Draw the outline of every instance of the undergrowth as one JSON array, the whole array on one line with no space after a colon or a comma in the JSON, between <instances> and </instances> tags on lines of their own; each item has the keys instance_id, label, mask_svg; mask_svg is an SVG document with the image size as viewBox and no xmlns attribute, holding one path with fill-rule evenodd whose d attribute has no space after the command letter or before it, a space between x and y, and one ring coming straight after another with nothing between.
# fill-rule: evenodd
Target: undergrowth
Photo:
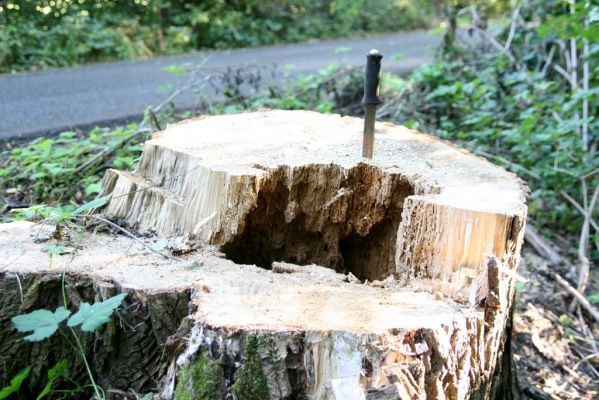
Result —
<instances>
[{"instance_id":1,"label":"undergrowth","mask_svg":"<svg viewBox=\"0 0 599 400\"><path fill-rule=\"evenodd\" d=\"M100 193L101 185L100 181L106 168L132 169L141 152L140 142L132 142L119 147L115 145L138 129L136 123L115 129L97 128L85 135L81 135L74 132L64 132L55 137L40 137L22 145L7 145L7 149L0 155L0 199L2 203L0 210L5 212L15 208L27 207L41 203L60 205L69 203L80 204ZM78 173L76 169L104 149L114 147L114 151L109 154L95 166L84 173Z\"/></svg>"}]
</instances>

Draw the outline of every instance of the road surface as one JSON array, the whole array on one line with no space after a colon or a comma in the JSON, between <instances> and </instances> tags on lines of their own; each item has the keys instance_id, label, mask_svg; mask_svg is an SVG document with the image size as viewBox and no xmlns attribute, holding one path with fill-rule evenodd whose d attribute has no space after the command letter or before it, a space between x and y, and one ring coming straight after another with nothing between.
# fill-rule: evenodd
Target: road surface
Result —
<instances>
[{"instance_id":1,"label":"road surface","mask_svg":"<svg viewBox=\"0 0 599 400\"><path fill-rule=\"evenodd\" d=\"M429 60L434 49L438 45L440 38L423 32L405 32L356 38L309 42L305 43L223 51L208 51L178 56L153 58L148 60L105 63L70 68L0 75L0 141L49 134L76 128L83 129L97 125L106 125L138 118L148 105L156 105L163 101L168 93L158 93L158 87L170 82L175 88L187 84L190 78L186 76L175 77L164 71L164 67L175 64L192 63L199 64L205 61L202 67L205 71L255 63L275 63L280 66L293 65L293 74L314 72L325 67L334 61L345 60L354 65L364 65L365 53L372 48L378 48L385 56L382 69L406 72ZM192 107L196 99L191 92L177 97L174 105L179 109ZM399 60L393 59L395 54L402 54Z\"/></svg>"}]
</instances>

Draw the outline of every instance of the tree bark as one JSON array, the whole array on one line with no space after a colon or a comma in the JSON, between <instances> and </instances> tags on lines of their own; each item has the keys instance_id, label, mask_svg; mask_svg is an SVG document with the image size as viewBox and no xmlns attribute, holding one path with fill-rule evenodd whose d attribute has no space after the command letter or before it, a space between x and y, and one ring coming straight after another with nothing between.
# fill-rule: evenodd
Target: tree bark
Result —
<instances>
[{"instance_id":1,"label":"tree bark","mask_svg":"<svg viewBox=\"0 0 599 400\"><path fill-rule=\"evenodd\" d=\"M73 260L66 263L67 256L55 256L68 275L67 288L86 280L95 289L99 281L129 292L128 305L141 301L143 307L119 311L119 315L151 315L145 331L136 332L135 343L148 343L153 357L146 357L139 368L98 346L90 347L96 372L119 371L125 366L130 373L105 374L104 388L155 392L158 398L315 399L514 399L514 379L510 360L509 335L517 266L525 225L527 188L518 177L448 143L397 125L377 124L373 160L360 158L362 120L302 111L262 111L227 116L203 117L174 125L145 143L140 165L134 173L108 170L103 193L112 197L102 211L104 217L127 227L149 243L163 238L181 261L162 259L125 236L88 233ZM13 302L18 304L15 274L32 281L53 275L40 245L30 237L31 225L11 222L0 229L0 256L11 259L0 282L11 290ZM1 331L8 346L17 338L6 318L33 308L59 305L45 298L6 311ZM2 377L13 374L27 362L40 362L32 354L1 368ZM92 337L119 344L127 324ZM22 342L23 350L35 347ZM86 297L98 296L94 289Z\"/></svg>"}]
</instances>

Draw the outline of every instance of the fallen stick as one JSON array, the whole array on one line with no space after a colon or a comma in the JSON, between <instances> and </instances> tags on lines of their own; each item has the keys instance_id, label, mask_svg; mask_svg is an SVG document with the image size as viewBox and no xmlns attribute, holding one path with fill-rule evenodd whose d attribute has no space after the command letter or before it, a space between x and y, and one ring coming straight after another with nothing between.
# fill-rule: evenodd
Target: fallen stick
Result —
<instances>
[{"instance_id":1,"label":"fallen stick","mask_svg":"<svg viewBox=\"0 0 599 400\"><path fill-rule=\"evenodd\" d=\"M595 321L599 322L599 311L575 288L563 278L558 274L552 272L552 276L559 285L569 293L574 296L583 308L588 311L595 320Z\"/></svg>"},{"instance_id":2,"label":"fallen stick","mask_svg":"<svg viewBox=\"0 0 599 400\"><path fill-rule=\"evenodd\" d=\"M113 228L116 229L132 239L139 243L144 247L153 252L167 259L178 262L183 261L181 260L156 250L147 244L142 240L128 231L122 227L106 219L99 217L95 215L83 215L79 217L91 218L108 225Z\"/></svg>"}]
</instances>

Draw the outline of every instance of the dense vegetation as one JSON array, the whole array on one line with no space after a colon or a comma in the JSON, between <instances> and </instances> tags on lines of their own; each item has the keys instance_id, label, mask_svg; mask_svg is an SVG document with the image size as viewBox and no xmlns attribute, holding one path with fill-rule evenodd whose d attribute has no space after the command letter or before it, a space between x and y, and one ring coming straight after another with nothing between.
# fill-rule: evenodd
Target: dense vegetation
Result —
<instances>
[{"instance_id":1,"label":"dense vegetation","mask_svg":"<svg viewBox=\"0 0 599 400\"><path fill-rule=\"evenodd\" d=\"M428 1L346 0L315 0L271 1L253 0L235 1L213 0L194 2L178 0L119 1L109 0L10 0L0 3L0 72L34 68L61 67L90 62L120 59L124 60L147 57L158 54L172 54L204 48L228 48L300 41L315 38L332 38L368 32L378 32L425 27L430 18Z\"/></svg>"},{"instance_id":2,"label":"dense vegetation","mask_svg":"<svg viewBox=\"0 0 599 400\"><path fill-rule=\"evenodd\" d=\"M512 15L506 15L504 23L494 27L494 32L484 31L474 9L465 9L471 33L481 42L474 48L456 38L445 39L445 47L438 62L418 69L412 76L397 108L388 111L394 119L464 143L468 148L483 152L524 177L532 188L530 207L531 215L557 232L579 232L584 217L572 205L568 195L581 204L589 202L596 187L599 164L597 152L599 122L596 117L598 111L599 55L598 7L581 1L573 7L562 1L535 0L522 3Z\"/></svg>"}]
</instances>

